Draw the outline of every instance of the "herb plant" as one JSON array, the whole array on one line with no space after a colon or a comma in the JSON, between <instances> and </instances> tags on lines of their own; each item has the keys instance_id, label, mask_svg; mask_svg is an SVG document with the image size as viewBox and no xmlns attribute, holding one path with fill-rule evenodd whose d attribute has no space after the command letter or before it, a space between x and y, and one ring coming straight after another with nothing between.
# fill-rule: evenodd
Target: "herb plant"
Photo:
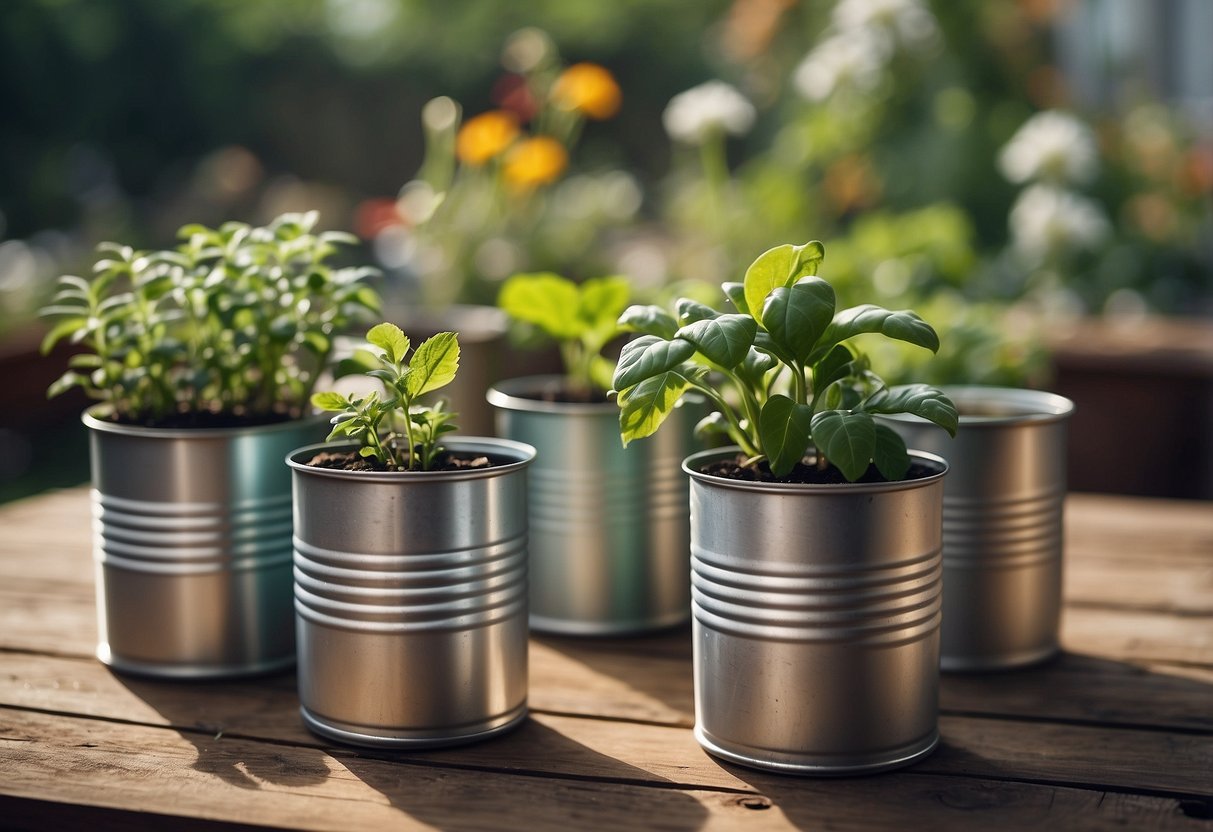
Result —
<instances>
[{"instance_id":1,"label":"herb plant","mask_svg":"<svg viewBox=\"0 0 1213 832\"><path fill-rule=\"evenodd\" d=\"M566 382L569 393L588 400L595 390L603 393L610 388L614 364L600 354L607 343L621 332L616 321L628 302L631 288L626 278L618 276L594 278L579 284L553 273L516 274L504 283L497 304L514 319L534 325L558 342L566 373Z\"/></svg>"},{"instance_id":2,"label":"herb plant","mask_svg":"<svg viewBox=\"0 0 1213 832\"><path fill-rule=\"evenodd\" d=\"M215 417L254 423L302 415L320 372L328 366L334 335L362 313L379 309L379 298L366 281L376 271L368 268L334 268L327 263L341 245L357 242L353 236L338 232L313 233L318 214L284 214L263 228L232 222L215 229L190 224L179 230L184 244L168 251L138 251L123 245L103 242L91 281L71 274L60 278L57 294L41 314L60 318L43 341L43 353L65 338L87 350L70 358L68 371L48 389L49 397L79 386L92 398L107 402L118 421L152 424L215 424Z\"/></svg>"},{"instance_id":3,"label":"herb plant","mask_svg":"<svg viewBox=\"0 0 1213 832\"><path fill-rule=\"evenodd\" d=\"M359 456L375 459L388 470L430 470L443 449L438 443L441 436L457 429L452 420L457 414L447 410L444 401L429 406L419 402L420 396L444 387L454 379L458 368L459 348L455 332L441 332L422 342L410 355L411 341L398 326L384 321L370 329L365 337L378 351L359 350L352 362L366 367L365 374L382 382L386 391L382 398L377 390L356 399L336 392L321 392L313 395L311 401L317 408L338 413L330 420L334 426L327 439L347 437L361 442Z\"/></svg>"},{"instance_id":4,"label":"herb plant","mask_svg":"<svg viewBox=\"0 0 1213 832\"><path fill-rule=\"evenodd\" d=\"M904 478L911 464L904 441L890 428L873 419L876 414L913 413L955 433L958 417L953 403L939 391L923 384L889 388L869 367L867 359L847 342L858 334L875 333L937 351L940 343L933 328L910 310L892 311L870 304L837 311L834 289L815 273L824 256L824 246L814 241L801 246L783 245L763 253L746 271L743 282L722 284L737 312L723 313L687 298L678 301L676 318L657 306L632 306L619 318L622 328L644 334L624 346L613 381L621 411L621 433L624 443L653 434L683 394L693 389L708 397L718 411L700 424L704 430L724 434L742 449L749 467L766 462L775 478L786 477L814 446L819 469L833 463L849 482L861 478L872 463L888 481ZM727 380L728 393L719 391L710 378L715 373Z\"/></svg>"}]
</instances>

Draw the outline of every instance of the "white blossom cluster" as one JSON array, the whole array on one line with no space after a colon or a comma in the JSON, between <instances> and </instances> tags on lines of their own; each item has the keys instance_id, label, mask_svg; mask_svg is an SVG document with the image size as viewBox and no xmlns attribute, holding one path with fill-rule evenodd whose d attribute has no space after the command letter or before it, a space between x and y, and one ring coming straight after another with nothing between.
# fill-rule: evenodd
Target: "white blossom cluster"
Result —
<instances>
[{"instance_id":1,"label":"white blossom cluster","mask_svg":"<svg viewBox=\"0 0 1213 832\"><path fill-rule=\"evenodd\" d=\"M793 81L800 94L809 101L823 101L839 90L870 91L878 85L889 61L898 49L917 50L930 46L938 39L938 28L934 17L921 0L840 0L833 10L827 37L805 56L795 71Z\"/></svg>"},{"instance_id":2,"label":"white blossom cluster","mask_svg":"<svg viewBox=\"0 0 1213 832\"><path fill-rule=\"evenodd\" d=\"M1107 239L1112 230L1102 206L1085 196L1055 185L1038 183L1028 187L1019 195L1010 212L1009 222L1013 245L1025 256L1033 260L1044 260L1065 251L1092 249Z\"/></svg>"},{"instance_id":3,"label":"white blossom cluster","mask_svg":"<svg viewBox=\"0 0 1213 832\"><path fill-rule=\"evenodd\" d=\"M690 144L701 144L714 134L723 133L742 136L751 129L756 116L756 111L752 103L734 87L722 81L713 80L680 93L671 99L663 113L663 125L672 139Z\"/></svg>"},{"instance_id":4,"label":"white blossom cluster","mask_svg":"<svg viewBox=\"0 0 1213 832\"><path fill-rule=\"evenodd\" d=\"M1009 181L1019 184L1035 181L1048 181L1058 183L1087 184L1095 179L1099 167L1098 152L1094 135L1090 127L1072 114L1056 110L1050 110L1035 114L1020 127L999 153L999 169Z\"/></svg>"},{"instance_id":5,"label":"white blossom cluster","mask_svg":"<svg viewBox=\"0 0 1213 832\"><path fill-rule=\"evenodd\" d=\"M1099 203L1075 191L1072 187L1092 183L1099 172L1098 150L1093 132L1082 120L1067 112L1052 110L1035 114L1020 127L999 153L998 168L1009 182L1030 185L1020 193L1009 214L1009 227L1014 248L1031 261L1041 262L1068 252L1094 249L1109 237L1111 226L1105 211Z\"/></svg>"}]
</instances>

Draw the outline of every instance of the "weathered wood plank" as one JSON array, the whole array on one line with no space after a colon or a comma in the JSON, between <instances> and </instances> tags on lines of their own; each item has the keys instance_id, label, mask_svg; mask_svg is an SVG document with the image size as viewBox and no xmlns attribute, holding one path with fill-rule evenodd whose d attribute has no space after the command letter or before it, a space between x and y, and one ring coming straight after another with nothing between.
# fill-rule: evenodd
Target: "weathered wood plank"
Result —
<instances>
[{"instance_id":1,"label":"weathered wood plank","mask_svg":"<svg viewBox=\"0 0 1213 832\"><path fill-rule=\"evenodd\" d=\"M1028 722L1011 718L987 719L946 715L941 720L945 748L919 769L958 776L976 771L989 775L1128 788L1139 786L1174 791L1200 791L1210 788L1206 772L1213 769L1213 745L1209 732L1176 734L1158 730L1129 730L1091 724L1051 724L1032 713ZM0 667L0 704L70 715L78 714L137 724L178 728L198 735L255 738L321 747L327 745L304 730L297 713L298 704L289 675L263 681L184 685L118 677L90 662L59 660L57 673L44 672L51 661L34 656L8 656ZM655 776L697 787L738 788L734 778L721 779L721 769L700 752L683 720L671 725L647 725L607 719L589 719L544 711L546 688L535 685L532 698L534 717L528 730L473 748L410 755L415 759L476 764L500 770L576 771L605 777L554 739L559 734ZM574 674L562 683L571 687L581 681L581 698L590 713L604 714L618 703L599 698L598 680ZM1168 707L1159 696L1130 714L1129 724L1148 725L1156 710ZM1183 693L1194 700L1200 694L1201 684ZM993 679L984 689L990 693L1003 683ZM677 670L690 688L689 675L684 667ZM971 702L981 698L970 686Z\"/></svg>"},{"instance_id":2,"label":"weathered wood plank","mask_svg":"<svg viewBox=\"0 0 1213 832\"><path fill-rule=\"evenodd\" d=\"M1137 561L1146 560L1152 563L1197 561L1208 565L1213 559L1213 503L1085 494L1072 494L1067 499L1065 511L1067 556Z\"/></svg>"},{"instance_id":3,"label":"weathered wood plank","mask_svg":"<svg viewBox=\"0 0 1213 832\"><path fill-rule=\"evenodd\" d=\"M1064 596L1067 604L1114 609L1126 609L1213 617L1213 556L1206 567L1171 562L1151 563L1146 559L1131 561L1115 559L1098 559L1067 556L1064 566Z\"/></svg>"},{"instance_id":4,"label":"weathered wood plank","mask_svg":"<svg viewBox=\"0 0 1213 832\"><path fill-rule=\"evenodd\" d=\"M564 745L562 756L577 763L565 771L594 772L590 779L417 764L416 758L358 753L185 735L171 730L0 710L0 793L62 802L305 829L397 828L406 829L498 829L511 817L533 830L590 828L688 830L706 828L769 830L816 828L853 829L925 827L938 829L1109 828L1199 829L1204 822L1185 816L1174 798L1119 794L992 779L930 776L914 770L870 779L802 780L712 765L736 790L680 788L678 780L663 781L576 738L548 729L547 745ZM443 753L468 764L468 749ZM526 726L512 737L535 745ZM504 739L477 748L502 747Z\"/></svg>"}]
</instances>

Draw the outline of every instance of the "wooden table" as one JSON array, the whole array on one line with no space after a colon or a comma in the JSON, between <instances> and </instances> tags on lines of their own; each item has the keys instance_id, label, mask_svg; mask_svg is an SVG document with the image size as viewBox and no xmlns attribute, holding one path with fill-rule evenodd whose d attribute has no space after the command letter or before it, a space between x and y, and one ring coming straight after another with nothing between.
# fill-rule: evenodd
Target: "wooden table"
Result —
<instances>
[{"instance_id":1,"label":"wooden table","mask_svg":"<svg viewBox=\"0 0 1213 832\"><path fill-rule=\"evenodd\" d=\"M0 828L166 828L176 830L234 828L516 830L645 829L1213 829L1213 504L1081 496L1069 500L1064 656L1045 667L1016 673L945 677L942 688L941 747L925 761L901 772L849 779L801 779L768 774L716 762L694 743L689 628L653 637L610 641L537 638L531 643L531 717L518 731L481 745L426 753L376 753L331 746L301 727L292 674L236 683L166 683L116 676L92 658L95 634L87 493L79 488L0 507Z\"/></svg>"}]
</instances>

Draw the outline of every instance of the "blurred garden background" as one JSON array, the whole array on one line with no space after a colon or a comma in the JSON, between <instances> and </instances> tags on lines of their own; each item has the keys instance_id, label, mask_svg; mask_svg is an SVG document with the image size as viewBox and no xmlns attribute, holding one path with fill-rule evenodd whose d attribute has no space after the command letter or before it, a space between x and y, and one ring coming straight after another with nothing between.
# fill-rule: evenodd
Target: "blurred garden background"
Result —
<instances>
[{"instance_id":1,"label":"blurred garden background","mask_svg":"<svg viewBox=\"0 0 1213 832\"><path fill-rule=\"evenodd\" d=\"M1123 421L1074 431L1095 461L1079 472L1076 487L1119 491L1122 468L1151 468L1125 480L1123 490L1171 496L1213 496L1213 9L1205 0L937 0L537 0L428 3L421 0L13 0L0 5L0 209L0 500L86 478L87 448L77 400L44 401L44 388L63 367L42 368L35 355L46 324L37 317L60 273L87 274L101 240L166 249L184 223L263 222L284 211L319 210L322 227L353 230L364 244L350 259L377 265L389 311L493 303L501 281L515 272L550 270L575 278L625 273L642 301L702 292L715 301L719 287L770 245L821 238L828 254L822 271L850 302L914 308L940 330L945 347L935 359L908 351L880 357L893 380L1032 385L1085 396L1079 412L1120 412Z\"/></svg>"}]
</instances>

